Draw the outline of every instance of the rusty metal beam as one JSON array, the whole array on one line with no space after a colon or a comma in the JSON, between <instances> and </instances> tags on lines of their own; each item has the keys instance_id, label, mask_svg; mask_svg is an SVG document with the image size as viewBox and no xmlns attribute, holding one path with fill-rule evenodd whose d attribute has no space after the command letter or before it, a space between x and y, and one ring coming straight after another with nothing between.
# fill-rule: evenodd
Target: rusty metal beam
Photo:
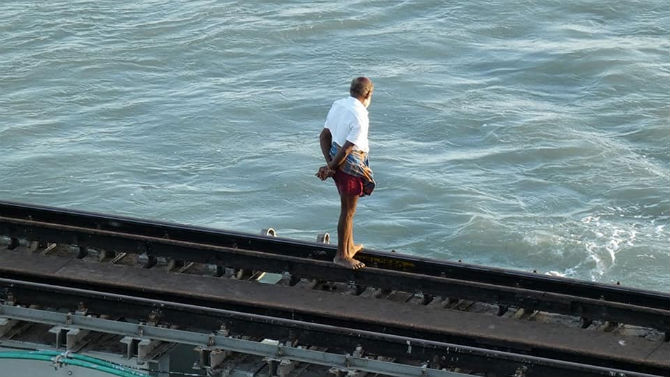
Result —
<instances>
[{"instance_id":1,"label":"rusty metal beam","mask_svg":"<svg viewBox=\"0 0 670 377\"><path fill-rule=\"evenodd\" d=\"M454 297L506 306L510 305L531 309L650 327L670 333L670 310L647 307L586 297L464 280L370 267L359 271L344 269L320 260L270 253L148 236L134 233L124 233L98 229L12 218L1 216L0 221L0 234L46 242L62 242L74 244L80 247L104 248L190 261L280 273L286 272L299 277L345 282L354 282L359 285L416 292L445 297Z\"/></svg>"},{"instance_id":2,"label":"rusty metal beam","mask_svg":"<svg viewBox=\"0 0 670 377\"><path fill-rule=\"evenodd\" d=\"M0 201L0 216L10 219L18 219L72 226L79 228L102 230L196 243L259 251L268 253L323 260L332 260L336 250L336 246L320 243L308 242L186 225L116 216L36 205ZM583 281L531 273L449 261L435 260L413 256L365 249L359 255L368 265L380 268L476 282L577 296L665 310L670 310L670 294L615 285Z\"/></svg>"}]
</instances>

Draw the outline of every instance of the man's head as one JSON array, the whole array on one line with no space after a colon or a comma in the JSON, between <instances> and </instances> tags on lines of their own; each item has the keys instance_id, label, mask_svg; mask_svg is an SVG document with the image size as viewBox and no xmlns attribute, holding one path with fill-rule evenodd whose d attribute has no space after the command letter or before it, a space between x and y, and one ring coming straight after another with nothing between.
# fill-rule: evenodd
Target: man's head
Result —
<instances>
[{"instance_id":1,"label":"man's head","mask_svg":"<svg viewBox=\"0 0 670 377\"><path fill-rule=\"evenodd\" d=\"M365 77L358 77L352 80L350 88L350 95L360 100L366 108L369 106L373 92L374 86L372 82L369 78Z\"/></svg>"}]
</instances>

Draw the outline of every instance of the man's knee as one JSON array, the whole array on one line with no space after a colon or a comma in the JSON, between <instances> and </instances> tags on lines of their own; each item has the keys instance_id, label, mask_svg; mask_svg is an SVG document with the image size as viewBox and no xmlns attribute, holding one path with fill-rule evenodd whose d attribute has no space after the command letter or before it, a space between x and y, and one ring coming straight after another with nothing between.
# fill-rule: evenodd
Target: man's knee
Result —
<instances>
[{"instance_id":1,"label":"man's knee","mask_svg":"<svg viewBox=\"0 0 670 377\"><path fill-rule=\"evenodd\" d=\"M341 212L341 216L347 219L352 219L354 216L356 211L355 208L348 207L344 207Z\"/></svg>"},{"instance_id":2,"label":"man's knee","mask_svg":"<svg viewBox=\"0 0 670 377\"><path fill-rule=\"evenodd\" d=\"M348 202L350 203L346 203L343 209L345 213L349 214L352 216L355 214L356 210L356 203Z\"/></svg>"}]
</instances>

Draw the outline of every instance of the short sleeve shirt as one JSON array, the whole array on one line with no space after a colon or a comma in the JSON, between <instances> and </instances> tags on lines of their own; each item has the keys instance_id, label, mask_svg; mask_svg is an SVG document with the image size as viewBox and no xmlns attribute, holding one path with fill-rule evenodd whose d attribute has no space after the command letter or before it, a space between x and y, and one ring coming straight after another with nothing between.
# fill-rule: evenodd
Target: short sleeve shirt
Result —
<instances>
[{"instance_id":1,"label":"short sleeve shirt","mask_svg":"<svg viewBox=\"0 0 670 377\"><path fill-rule=\"evenodd\" d=\"M369 124L368 111L358 99L350 96L334 102L327 116L324 127L329 129L332 135L333 141L337 144L342 147L347 140L354 144L354 149L369 153L368 134Z\"/></svg>"}]
</instances>

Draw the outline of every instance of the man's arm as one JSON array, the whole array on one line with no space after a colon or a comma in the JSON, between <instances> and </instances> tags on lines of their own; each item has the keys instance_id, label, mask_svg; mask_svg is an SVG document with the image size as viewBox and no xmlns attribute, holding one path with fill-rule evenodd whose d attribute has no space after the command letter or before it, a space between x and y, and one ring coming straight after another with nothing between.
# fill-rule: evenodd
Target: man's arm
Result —
<instances>
[{"instance_id":1,"label":"man's arm","mask_svg":"<svg viewBox=\"0 0 670 377\"><path fill-rule=\"evenodd\" d=\"M353 150L354 144L347 140L344 145L339 150L332 160L328 162L328 168L335 170L343 163L346 158Z\"/></svg>"},{"instance_id":2,"label":"man's arm","mask_svg":"<svg viewBox=\"0 0 670 377\"><path fill-rule=\"evenodd\" d=\"M332 135L329 129L324 127L320 135L320 144L322 152L323 155L326 161L326 163L330 163L331 159L330 154L330 150L332 142Z\"/></svg>"},{"instance_id":3,"label":"man's arm","mask_svg":"<svg viewBox=\"0 0 670 377\"><path fill-rule=\"evenodd\" d=\"M327 163L327 166L322 166L316 174L316 176L323 180L327 179L329 176L333 176L338 168L352 151L355 145L349 141L346 141L344 145L332 159L330 156L330 150L332 143L332 135L329 129L324 128L320 135L320 144L323 155Z\"/></svg>"},{"instance_id":4,"label":"man's arm","mask_svg":"<svg viewBox=\"0 0 670 377\"><path fill-rule=\"evenodd\" d=\"M321 147L322 153L326 161L327 165L320 167L318 171L315 175L321 179L321 180L325 180L329 177L334 176L335 172L334 170L330 169L329 165L332 160L330 156L330 150L332 142L332 134L328 128L323 128L319 138Z\"/></svg>"}]
</instances>

